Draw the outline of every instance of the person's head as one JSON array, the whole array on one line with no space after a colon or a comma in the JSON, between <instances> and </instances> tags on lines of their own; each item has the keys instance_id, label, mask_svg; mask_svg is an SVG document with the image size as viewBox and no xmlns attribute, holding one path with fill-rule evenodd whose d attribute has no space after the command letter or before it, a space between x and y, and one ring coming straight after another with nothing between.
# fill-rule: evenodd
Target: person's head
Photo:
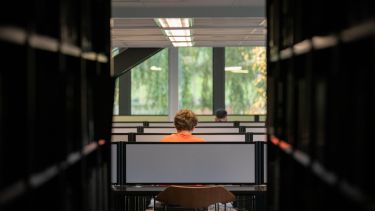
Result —
<instances>
[{"instance_id":1,"label":"person's head","mask_svg":"<svg viewBox=\"0 0 375 211\"><path fill-rule=\"evenodd\" d=\"M194 113L190 110L186 109L182 109L176 113L174 120L174 124L177 130L178 131L182 131L184 130L189 131L193 131L198 122L198 121Z\"/></svg>"},{"instance_id":2,"label":"person's head","mask_svg":"<svg viewBox=\"0 0 375 211\"><path fill-rule=\"evenodd\" d=\"M215 121L220 121L218 122L223 121L227 121L227 111L224 109L220 109L222 108L218 109L215 111Z\"/></svg>"}]
</instances>

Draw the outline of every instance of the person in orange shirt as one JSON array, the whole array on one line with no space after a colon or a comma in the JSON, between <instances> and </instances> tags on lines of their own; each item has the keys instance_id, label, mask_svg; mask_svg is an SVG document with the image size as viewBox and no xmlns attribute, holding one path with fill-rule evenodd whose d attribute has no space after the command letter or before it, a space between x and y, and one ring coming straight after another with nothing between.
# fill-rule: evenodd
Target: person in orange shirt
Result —
<instances>
[{"instance_id":1,"label":"person in orange shirt","mask_svg":"<svg viewBox=\"0 0 375 211\"><path fill-rule=\"evenodd\" d=\"M176 128L177 132L177 133L166 136L160 141L163 142L205 142L205 140L196 136L192 135L192 131L193 131L198 122L198 121L194 113L190 110L186 109L182 109L176 113L174 120L174 124Z\"/></svg>"}]
</instances>

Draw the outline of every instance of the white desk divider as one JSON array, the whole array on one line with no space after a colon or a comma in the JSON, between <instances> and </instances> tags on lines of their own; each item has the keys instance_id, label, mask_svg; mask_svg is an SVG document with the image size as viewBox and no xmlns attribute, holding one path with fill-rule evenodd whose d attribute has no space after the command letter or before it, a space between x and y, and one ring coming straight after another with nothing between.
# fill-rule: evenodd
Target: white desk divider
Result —
<instances>
[{"instance_id":1,"label":"white desk divider","mask_svg":"<svg viewBox=\"0 0 375 211\"><path fill-rule=\"evenodd\" d=\"M125 166L126 170L125 182L128 184L164 184L178 183L219 184L251 184L255 183L255 144L251 143L189 143L185 144L179 143L126 143L125 148L126 162Z\"/></svg>"},{"instance_id":2,"label":"white desk divider","mask_svg":"<svg viewBox=\"0 0 375 211\"><path fill-rule=\"evenodd\" d=\"M206 142L245 142L246 140L246 134L219 134L221 135L213 134L196 134L196 136L205 139ZM162 138L170 134L135 134L136 143L137 142L160 142Z\"/></svg>"},{"instance_id":3,"label":"white desk divider","mask_svg":"<svg viewBox=\"0 0 375 211\"><path fill-rule=\"evenodd\" d=\"M133 127L125 128L126 127L122 128L121 127L119 128L114 128L113 126L112 130L112 134L119 133L137 133L137 128Z\"/></svg>"},{"instance_id":4,"label":"white desk divider","mask_svg":"<svg viewBox=\"0 0 375 211\"><path fill-rule=\"evenodd\" d=\"M143 122L113 122L112 125L112 127L136 127L143 126Z\"/></svg>"},{"instance_id":5,"label":"white desk divider","mask_svg":"<svg viewBox=\"0 0 375 211\"><path fill-rule=\"evenodd\" d=\"M224 128L220 128L216 127L217 128L206 127L208 128L195 128L193 132L194 133L239 133L239 128L229 127ZM143 133L176 133L176 129L174 128L156 128L158 127L153 128L149 127L151 128L145 128L143 129Z\"/></svg>"},{"instance_id":6,"label":"white desk divider","mask_svg":"<svg viewBox=\"0 0 375 211\"><path fill-rule=\"evenodd\" d=\"M258 126L261 127L265 127L265 122L240 122L240 124L239 122L240 126L253 127L253 126L258 127Z\"/></svg>"},{"instance_id":7,"label":"white desk divider","mask_svg":"<svg viewBox=\"0 0 375 211\"><path fill-rule=\"evenodd\" d=\"M114 142L128 142L129 138L128 134L113 134L111 137L111 141Z\"/></svg>"},{"instance_id":8,"label":"white desk divider","mask_svg":"<svg viewBox=\"0 0 375 211\"><path fill-rule=\"evenodd\" d=\"M149 125L147 126L152 127L174 127L174 123L172 122L149 122Z\"/></svg>"},{"instance_id":9,"label":"white desk divider","mask_svg":"<svg viewBox=\"0 0 375 211\"><path fill-rule=\"evenodd\" d=\"M267 131L267 129L262 127L249 127L251 128L246 128L246 132L259 133L266 133Z\"/></svg>"},{"instance_id":10,"label":"white desk divider","mask_svg":"<svg viewBox=\"0 0 375 211\"><path fill-rule=\"evenodd\" d=\"M197 127L232 127L234 126L234 122L198 122Z\"/></svg>"},{"instance_id":11,"label":"white desk divider","mask_svg":"<svg viewBox=\"0 0 375 211\"><path fill-rule=\"evenodd\" d=\"M197 127L232 127L234 126L234 122L198 122ZM148 125L150 127L174 127L174 123L172 122L149 122Z\"/></svg>"},{"instance_id":12,"label":"white desk divider","mask_svg":"<svg viewBox=\"0 0 375 211\"><path fill-rule=\"evenodd\" d=\"M267 134L252 134L252 140L255 142L259 141L260 142L267 142Z\"/></svg>"}]
</instances>

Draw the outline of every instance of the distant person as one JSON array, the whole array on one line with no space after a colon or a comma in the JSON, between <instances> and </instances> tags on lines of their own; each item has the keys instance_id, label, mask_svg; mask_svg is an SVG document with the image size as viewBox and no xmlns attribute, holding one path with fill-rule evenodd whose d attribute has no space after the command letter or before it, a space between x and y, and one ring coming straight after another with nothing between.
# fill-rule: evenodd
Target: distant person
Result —
<instances>
[{"instance_id":1,"label":"distant person","mask_svg":"<svg viewBox=\"0 0 375 211\"><path fill-rule=\"evenodd\" d=\"M174 124L177 131L177 133L166 136L160 141L163 142L205 142L205 140L196 136L192 135L192 133L194 129L198 122L197 118L194 113L190 110L186 109L182 109L176 113L174 120Z\"/></svg>"},{"instance_id":2,"label":"distant person","mask_svg":"<svg viewBox=\"0 0 375 211\"><path fill-rule=\"evenodd\" d=\"M225 109L219 108L221 109L217 109L215 112L215 122L226 122L227 120L227 111Z\"/></svg>"}]
</instances>

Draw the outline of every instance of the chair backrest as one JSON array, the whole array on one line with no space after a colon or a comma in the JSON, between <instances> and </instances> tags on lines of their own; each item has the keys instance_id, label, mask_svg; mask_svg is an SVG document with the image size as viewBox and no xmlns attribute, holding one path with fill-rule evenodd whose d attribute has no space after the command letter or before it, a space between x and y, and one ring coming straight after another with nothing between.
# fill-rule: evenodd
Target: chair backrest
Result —
<instances>
[{"instance_id":1,"label":"chair backrest","mask_svg":"<svg viewBox=\"0 0 375 211\"><path fill-rule=\"evenodd\" d=\"M170 186L161 192L157 195L156 200L168 205L176 205L187 208L206 208L210 205L218 203L226 203L234 201L236 197L232 193L227 190L222 186L201 186L197 187L185 186Z\"/></svg>"}]
</instances>

